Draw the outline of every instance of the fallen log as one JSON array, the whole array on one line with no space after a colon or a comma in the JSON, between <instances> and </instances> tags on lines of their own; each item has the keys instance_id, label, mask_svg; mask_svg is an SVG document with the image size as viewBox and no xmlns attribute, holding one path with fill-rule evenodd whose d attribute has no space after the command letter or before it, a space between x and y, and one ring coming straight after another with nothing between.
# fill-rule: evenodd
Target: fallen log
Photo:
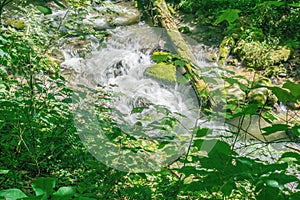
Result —
<instances>
[{"instance_id":1,"label":"fallen log","mask_svg":"<svg viewBox=\"0 0 300 200\"><path fill-rule=\"evenodd\" d=\"M208 98L209 89L208 85L200 78L202 73L197 69L196 60L188 45L178 30L177 24L175 22L168 6L165 0L151 0L153 1L148 1L148 5L145 4L145 1L141 2L144 4L139 6L139 8L146 9L151 9L151 15L152 16L147 16L151 18L154 25L158 25L166 29L167 34L172 42L176 50L178 55L184 59L188 60L190 62L179 68L182 75L187 74L191 77L190 82L194 90L198 97L202 107L210 107L211 103L209 97ZM149 15L149 10L147 13Z\"/></svg>"}]
</instances>

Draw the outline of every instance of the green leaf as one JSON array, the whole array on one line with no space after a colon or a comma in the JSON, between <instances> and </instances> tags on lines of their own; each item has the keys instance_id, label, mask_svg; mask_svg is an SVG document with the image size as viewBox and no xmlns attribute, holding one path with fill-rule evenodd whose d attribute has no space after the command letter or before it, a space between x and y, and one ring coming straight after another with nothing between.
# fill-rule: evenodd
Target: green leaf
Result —
<instances>
[{"instance_id":1,"label":"green leaf","mask_svg":"<svg viewBox=\"0 0 300 200\"><path fill-rule=\"evenodd\" d=\"M165 52L154 52L152 58L152 60L156 61L157 63L164 62L165 62L169 59L170 55L169 53Z\"/></svg>"},{"instance_id":2,"label":"green leaf","mask_svg":"<svg viewBox=\"0 0 300 200\"><path fill-rule=\"evenodd\" d=\"M300 3L292 3L294 4L289 4L289 6L294 7L300 8Z\"/></svg>"},{"instance_id":3,"label":"green leaf","mask_svg":"<svg viewBox=\"0 0 300 200\"><path fill-rule=\"evenodd\" d=\"M132 109L131 114L137 113L141 113L145 108L146 107L136 107Z\"/></svg>"},{"instance_id":4,"label":"green leaf","mask_svg":"<svg viewBox=\"0 0 300 200\"><path fill-rule=\"evenodd\" d=\"M0 41L4 43L8 41L5 39L4 39L0 34Z\"/></svg>"},{"instance_id":5,"label":"green leaf","mask_svg":"<svg viewBox=\"0 0 300 200\"><path fill-rule=\"evenodd\" d=\"M194 132L196 137L203 137L212 132L212 130L208 128L203 128L197 127L194 131L196 132Z\"/></svg>"},{"instance_id":6,"label":"green leaf","mask_svg":"<svg viewBox=\"0 0 300 200\"><path fill-rule=\"evenodd\" d=\"M234 22L238 19L239 19L239 15L238 15L241 11L237 9L227 9L222 11L223 13L218 17L214 23L216 25L217 25L222 22L225 21L227 21L229 25L230 24Z\"/></svg>"},{"instance_id":7,"label":"green leaf","mask_svg":"<svg viewBox=\"0 0 300 200\"><path fill-rule=\"evenodd\" d=\"M247 114L252 115L256 114L259 108L259 105L255 104L250 104L245 107L243 107L243 114Z\"/></svg>"},{"instance_id":8,"label":"green leaf","mask_svg":"<svg viewBox=\"0 0 300 200\"><path fill-rule=\"evenodd\" d=\"M294 162L300 164L300 154L293 152L284 152L286 153L282 154L281 159L280 157L279 161L288 162Z\"/></svg>"},{"instance_id":9,"label":"green leaf","mask_svg":"<svg viewBox=\"0 0 300 200\"><path fill-rule=\"evenodd\" d=\"M60 187L57 192L53 193L53 196L59 197L60 199L62 198L66 198L70 199L70 197L74 195L76 193L76 189L74 187L68 186L66 187Z\"/></svg>"},{"instance_id":10,"label":"green leaf","mask_svg":"<svg viewBox=\"0 0 300 200\"><path fill-rule=\"evenodd\" d=\"M54 0L55 5L56 4L60 7L64 9L66 9L66 6L62 3L57 0Z\"/></svg>"},{"instance_id":11,"label":"green leaf","mask_svg":"<svg viewBox=\"0 0 300 200\"><path fill-rule=\"evenodd\" d=\"M269 179L265 181L266 185L270 187L277 188L279 188L279 183L275 180L269 180Z\"/></svg>"},{"instance_id":12,"label":"green leaf","mask_svg":"<svg viewBox=\"0 0 300 200\"><path fill-rule=\"evenodd\" d=\"M5 57L10 58L10 55L2 50L1 48L0 51L0 57Z\"/></svg>"},{"instance_id":13,"label":"green leaf","mask_svg":"<svg viewBox=\"0 0 300 200\"><path fill-rule=\"evenodd\" d=\"M284 131L288 129L289 127L288 125L284 124L275 124L269 127L262 128L263 131L264 129L265 133L262 134L264 135L269 135L274 133L278 131Z\"/></svg>"},{"instance_id":14,"label":"green leaf","mask_svg":"<svg viewBox=\"0 0 300 200\"><path fill-rule=\"evenodd\" d=\"M288 80L288 82L287 80L285 84L284 82L283 88L288 88L286 89L290 90L291 94L296 97L300 96L300 84L297 84L292 82Z\"/></svg>"},{"instance_id":15,"label":"green leaf","mask_svg":"<svg viewBox=\"0 0 300 200\"><path fill-rule=\"evenodd\" d=\"M43 195L48 196L52 194L54 190L56 182L54 178L37 178L32 185L32 187L35 192L36 196L38 196Z\"/></svg>"},{"instance_id":16,"label":"green leaf","mask_svg":"<svg viewBox=\"0 0 300 200\"><path fill-rule=\"evenodd\" d=\"M236 187L236 186L234 182L228 181L228 182L224 184L221 188L221 190L225 196L229 196Z\"/></svg>"},{"instance_id":17,"label":"green leaf","mask_svg":"<svg viewBox=\"0 0 300 200\"><path fill-rule=\"evenodd\" d=\"M7 174L9 171L10 170L0 170L0 174Z\"/></svg>"},{"instance_id":18,"label":"green leaf","mask_svg":"<svg viewBox=\"0 0 300 200\"><path fill-rule=\"evenodd\" d=\"M284 2L272 1L267 1L265 2L264 2L260 5L272 5L277 7L281 6L285 4Z\"/></svg>"},{"instance_id":19,"label":"green leaf","mask_svg":"<svg viewBox=\"0 0 300 200\"><path fill-rule=\"evenodd\" d=\"M39 5L38 4L37 9L45 15L52 14L52 11L49 7L45 6Z\"/></svg>"},{"instance_id":20,"label":"green leaf","mask_svg":"<svg viewBox=\"0 0 300 200\"><path fill-rule=\"evenodd\" d=\"M284 89L277 87L268 87L278 99L280 101L284 104L286 104L287 101L296 102L296 98L292 95L285 89Z\"/></svg>"},{"instance_id":21,"label":"green leaf","mask_svg":"<svg viewBox=\"0 0 300 200\"><path fill-rule=\"evenodd\" d=\"M174 62L174 63L175 66L184 67L186 64L187 63L181 60L177 60L175 61Z\"/></svg>"},{"instance_id":22,"label":"green leaf","mask_svg":"<svg viewBox=\"0 0 300 200\"><path fill-rule=\"evenodd\" d=\"M22 192L21 190L14 188L13 189L1 190L0 193L0 197L3 197L7 200L15 200L20 199L27 198L27 195Z\"/></svg>"},{"instance_id":23,"label":"green leaf","mask_svg":"<svg viewBox=\"0 0 300 200\"><path fill-rule=\"evenodd\" d=\"M292 129L293 134L297 136L300 136L300 125L295 125Z\"/></svg>"}]
</instances>

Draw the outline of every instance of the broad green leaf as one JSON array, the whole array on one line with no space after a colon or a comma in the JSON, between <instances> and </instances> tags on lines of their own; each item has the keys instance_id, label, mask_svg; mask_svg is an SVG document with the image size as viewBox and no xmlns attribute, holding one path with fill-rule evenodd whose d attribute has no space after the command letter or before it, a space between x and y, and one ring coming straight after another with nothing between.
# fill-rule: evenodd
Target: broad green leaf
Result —
<instances>
[{"instance_id":1,"label":"broad green leaf","mask_svg":"<svg viewBox=\"0 0 300 200\"><path fill-rule=\"evenodd\" d=\"M52 14L52 11L49 7L45 6L39 5L38 4L37 9L45 15Z\"/></svg>"},{"instance_id":2,"label":"broad green leaf","mask_svg":"<svg viewBox=\"0 0 300 200\"><path fill-rule=\"evenodd\" d=\"M269 180L269 179L265 181L268 186L276 188L279 188L279 183L275 180Z\"/></svg>"},{"instance_id":3,"label":"broad green leaf","mask_svg":"<svg viewBox=\"0 0 300 200\"><path fill-rule=\"evenodd\" d=\"M227 21L229 25L230 24L234 22L238 19L239 19L239 15L238 15L241 11L237 9L227 9L222 11L223 13L218 17L214 23L216 25L224 21Z\"/></svg>"},{"instance_id":4,"label":"broad green leaf","mask_svg":"<svg viewBox=\"0 0 300 200\"><path fill-rule=\"evenodd\" d=\"M285 89L284 89L277 87L268 87L278 99L280 101L284 104L286 104L287 101L296 102L296 98L292 95Z\"/></svg>"},{"instance_id":5,"label":"broad green leaf","mask_svg":"<svg viewBox=\"0 0 300 200\"><path fill-rule=\"evenodd\" d=\"M272 113L268 111L263 112L263 116L262 114L263 119L267 121L268 123L272 123L274 120L278 120L279 118L279 117Z\"/></svg>"},{"instance_id":6,"label":"broad green leaf","mask_svg":"<svg viewBox=\"0 0 300 200\"><path fill-rule=\"evenodd\" d=\"M270 5L277 6L277 7L281 6L285 4L284 2L272 1L266 1L261 4L262 5Z\"/></svg>"},{"instance_id":7,"label":"broad green leaf","mask_svg":"<svg viewBox=\"0 0 300 200\"><path fill-rule=\"evenodd\" d=\"M54 0L54 3L58 5L60 7L64 9L67 7L61 2L57 0Z\"/></svg>"},{"instance_id":8,"label":"broad green leaf","mask_svg":"<svg viewBox=\"0 0 300 200\"><path fill-rule=\"evenodd\" d=\"M294 162L300 164L300 155L299 153L291 152L285 152L281 157L279 160L279 161L288 162Z\"/></svg>"},{"instance_id":9,"label":"broad green leaf","mask_svg":"<svg viewBox=\"0 0 300 200\"><path fill-rule=\"evenodd\" d=\"M186 63L184 61L180 60L176 60L175 62L174 60L174 64L175 66L184 67Z\"/></svg>"},{"instance_id":10,"label":"broad green leaf","mask_svg":"<svg viewBox=\"0 0 300 200\"><path fill-rule=\"evenodd\" d=\"M56 182L54 178L37 178L32 185L32 187L35 192L36 196L45 195L47 196L53 193L55 186Z\"/></svg>"},{"instance_id":11,"label":"broad green leaf","mask_svg":"<svg viewBox=\"0 0 300 200\"><path fill-rule=\"evenodd\" d=\"M196 137L203 137L212 132L212 130L207 128L201 128L197 127L194 131Z\"/></svg>"},{"instance_id":12,"label":"broad green leaf","mask_svg":"<svg viewBox=\"0 0 300 200\"><path fill-rule=\"evenodd\" d=\"M292 129L293 134L297 136L300 136L300 125L295 125Z\"/></svg>"},{"instance_id":13,"label":"broad green leaf","mask_svg":"<svg viewBox=\"0 0 300 200\"><path fill-rule=\"evenodd\" d=\"M300 8L300 3L292 3L294 4L289 4L289 6L294 7Z\"/></svg>"},{"instance_id":14,"label":"broad green leaf","mask_svg":"<svg viewBox=\"0 0 300 200\"><path fill-rule=\"evenodd\" d=\"M5 39L0 35L0 41L5 43L6 42L8 41Z\"/></svg>"},{"instance_id":15,"label":"broad green leaf","mask_svg":"<svg viewBox=\"0 0 300 200\"><path fill-rule=\"evenodd\" d=\"M0 57L5 57L10 58L10 55L2 50L1 48L0 51Z\"/></svg>"},{"instance_id":16,"label":"broad green leaf","mask_svg":"<svg viewBox=\"0 0 300 200\"><path fill-rule=\"evenodd\" d=\"M221 190L225 196L229 196L236 187L236 186L234 182L228 181L228 182L224 184L221 188Z\"/></svg>"},{"instance_id":17,"label":"broad green leaf","mask_svg":"<svg viewBox=\"0 0 300 200\"><path fill-rule=\"evenodd\" d=\"M248 115L246 114L252 115L257 114L258 108L259 110L259 105L255 104L250 104L245 107L243 107L243 114Z\"/></svg>"},{"instance_id":18,"label":"broad green leaf","mask_svg":"<svg viewBox=\"0 0 300 200\"><path fill-rule=\"evenodd\" d=\"M146 107L136 107L132 109L131 114L137 113L141 113L145 108Z\"/></svg>"},{"instance_id":19,"label":"broad green leaf","mask_svg":"<svg viewBox=\"0 0 300 200\"><path fill-rule=\"evenodd\" d=\"M1 190L0 193L0 197L3 197L7 200L15 200L20 199L27 198L27 195L22 192L21 190L14 188L13 189Z\"/></svg>"},{"instance_id":20,"label":"broad green leaf","mask_svg":"<svg viewBox=\"0 0 300 200\"><path fill-rule=\"evenodd\" d=\"M288 88L286 89L290 90L291 94L296 97L300 96L300 84L297 84L292 82L288 80L285 84L284 82L283 88Z\"/></svg>"},{"instance_id":21,"label":"broad green leaf","mask_svg":"<svg viewBox=\"0 0 300 200\"><path fill-rule=\"evenodd\" d=\"M0 170L0 174L7 174L9 171L10 170Z\"/></svg>"},{"instance_id":22,"label":"broad green leaf","mask_svg":"<svg viewBox=\"0 0 300 200\"><path fill-rule=\"evenodd\" d=\"M61 198L59 199L63 198L67 198L70 199L70 197L74 195L76 193L76 189L74 187L68 186L66 187L61 187L54 193L52 194L55 196Z\"/></svg>"},{"instance_id":23,"label":"broad green leaf","mask_svg":"<svg viewBox=\"0 0 300 200\"><path fill-rule=\"evenodd\" d=\"M165 62L169 59L170 55L169 53L165 52L154 52L152 56L152 60L156 61L157 63L164 62Z\"/></svg>"},{"instance_id":24,"label":"broad green leaf","mask_svg":"<svg viewBox=\"0 0 300 200\"><path fill-rule=\"evenodd\" d=\"M263 131L266 131L262 134L265 135L269 135L274 133L278 131L284 131L288 129L289 127L288 125L284 124L275 124L269 127L262 128Z\"/></svg>"}]
</instances>

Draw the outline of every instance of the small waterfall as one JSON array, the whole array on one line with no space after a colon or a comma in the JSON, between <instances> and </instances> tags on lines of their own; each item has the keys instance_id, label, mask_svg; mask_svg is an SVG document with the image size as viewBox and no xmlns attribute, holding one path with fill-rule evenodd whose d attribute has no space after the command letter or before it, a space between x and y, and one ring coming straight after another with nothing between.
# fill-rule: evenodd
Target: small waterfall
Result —
<instances>
[{"instance_id":1,"label":"small waterfall","mask_svg":"<svg viewBox=\"0 0 300 200\"><path fill-rule=\"evenodd\" d=\"M80 63L75 68L76 73L75 82L78 84L84 84L92 88L95 88L100 85L110 90L119 95L114 96L112 100L112 106L115 112L111 115L117 123L119 128L131 134L136 134L137 125L144 129L133 137L146 137L158 141L172 144L156 152L148 158L151 162L155 160L155 164L140 164L133 167L138 171L155 171L162 167L162 165L169 163L183 155L190 143L192 129L196 126L201 124L201 127L218 127L217 123L207 122L205 119L199 120L199 107L197 97L189 83L166 83L144 76L145 69L155 63L151 59L151 54L154 49L162 49L173 52L173 48L168 39L164 30L157 28L152 28L142 23L125 27L120 27L110 30L111 38L105 42L105 48L93 52L91 56L83 60L79 59ZM192 45L193 51L198 62L199 66L209 66L212 64L206 62L204 58L205 51L202 45ZM81 131L81 137L87 146L105 146L108 141L95 145L88 142L99 136L99 134L86 135L84 131ZM95 149L89 151L102 162L108 162L106 157L102 157L103 150ZM125 160L120 166L115 167L115 162L111 161L109 165L124 171L128 170L125 166ZM97 120L91 116L88 121L97 127ZM85 125L78 120L78 127L82 130ZM130 156L137 158L142 159L135 154ZM111 151L111 146L105 150ZM99 130L95 129L91 132L96 132ZM84 109L90 110L91 106ZM141 109L137 113L135 109ZM79 116L84 115L80 113Z\"/></svg>"}]
</instances>

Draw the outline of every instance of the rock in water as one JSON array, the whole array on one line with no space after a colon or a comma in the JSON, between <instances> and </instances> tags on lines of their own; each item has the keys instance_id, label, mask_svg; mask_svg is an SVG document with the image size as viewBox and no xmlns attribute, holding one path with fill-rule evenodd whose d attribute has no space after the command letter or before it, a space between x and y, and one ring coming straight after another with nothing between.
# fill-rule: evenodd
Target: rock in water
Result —
<instances>
[{"instance_id":1,"label":"rock in water","mask_svg":"<svg viewBox=\"0 0 300 200\"><path fill-rule=\"evenodd\" d=\"M176 82L176 67L173 65L172 64L158 63L159 64L155 64L147 68L144 73L147 76L152 77L157 79L166 81L171 82Z\"/></svg>"}]
</instances>

